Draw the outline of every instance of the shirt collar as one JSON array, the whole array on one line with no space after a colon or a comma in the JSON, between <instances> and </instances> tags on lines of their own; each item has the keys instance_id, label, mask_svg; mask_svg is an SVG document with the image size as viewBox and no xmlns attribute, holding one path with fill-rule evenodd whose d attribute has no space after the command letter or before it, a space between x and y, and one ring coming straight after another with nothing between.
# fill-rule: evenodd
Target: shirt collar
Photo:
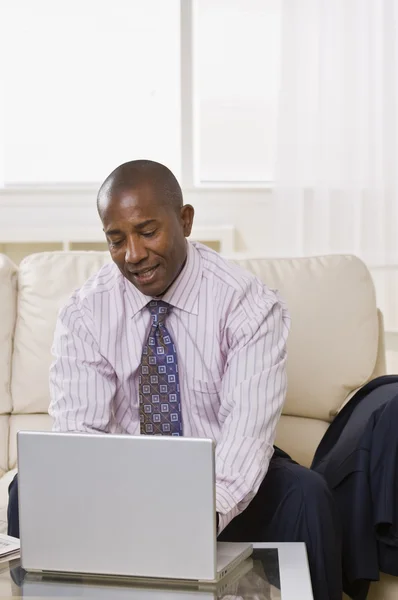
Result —
<instances>
[{"instance_id":1,"label":"shirt collar","mask_svg":"<svg viewBox=\"0 0 398 600\"><path fill-rule=\"evenodd\" d=\"M198 297L202 276L202 260L199 252L193 244L187 241L187 257L186 262L180 274L161 299L172 306L192 314L198 315ZM125 291L132 318L147 305L153 298L143 294L130 282L124 277Z\"/></svg>"}]
</instances>

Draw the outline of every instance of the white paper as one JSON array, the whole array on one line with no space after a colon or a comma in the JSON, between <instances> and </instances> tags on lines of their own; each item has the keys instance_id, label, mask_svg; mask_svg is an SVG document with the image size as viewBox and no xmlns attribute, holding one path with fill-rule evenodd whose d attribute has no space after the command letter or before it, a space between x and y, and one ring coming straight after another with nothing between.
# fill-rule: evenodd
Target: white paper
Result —
<instances>
[{"instance_id":1,"label":"white paper","mask_svg":"<svg viewBox=\"0 0 398 600\"><path fill-rule=\"evenodd\" d=\"M4 558L15 554L19 554L20 550L20 540L16 538L4 534L0 534L0 558Z\"/></svg>"}]
</instances>

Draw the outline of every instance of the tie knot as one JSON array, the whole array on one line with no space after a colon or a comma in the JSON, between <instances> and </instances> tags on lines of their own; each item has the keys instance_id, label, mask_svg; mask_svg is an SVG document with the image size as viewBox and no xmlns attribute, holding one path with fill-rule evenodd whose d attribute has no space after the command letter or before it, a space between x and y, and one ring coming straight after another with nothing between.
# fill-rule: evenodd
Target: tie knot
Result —
<instances>
[{"instance_id":1,"label":"tie knot","mask_svg":"<svg viewBox=\"0 0 398 600\"><path fill-rule=\"evenodd\" d=\"M147 306L151 313L153 325L158 325L163 323L167 315L170 308L169 304L160 300L152 300Z\"/></svg>"}]
</instances>

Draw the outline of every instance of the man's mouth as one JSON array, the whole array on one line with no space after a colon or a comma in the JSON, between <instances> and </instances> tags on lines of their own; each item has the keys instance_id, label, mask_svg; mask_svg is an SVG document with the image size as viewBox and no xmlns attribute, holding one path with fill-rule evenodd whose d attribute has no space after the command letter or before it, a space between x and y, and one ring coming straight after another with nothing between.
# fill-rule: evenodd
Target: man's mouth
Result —
<instances>
[{"instance_id":1,"label":"man's mouth","mask_svg":"<svg viewBox=\"0 0 398 600\"><path fill-rule=\"evenodd\" d=\"M134 277L135 281L141 284L145 284L151 282L155 275L157 271L159 265L154 265L156 266L145 269L142 269L138 271L130 271L130 274Z\"/></svg>"}]
</instances>

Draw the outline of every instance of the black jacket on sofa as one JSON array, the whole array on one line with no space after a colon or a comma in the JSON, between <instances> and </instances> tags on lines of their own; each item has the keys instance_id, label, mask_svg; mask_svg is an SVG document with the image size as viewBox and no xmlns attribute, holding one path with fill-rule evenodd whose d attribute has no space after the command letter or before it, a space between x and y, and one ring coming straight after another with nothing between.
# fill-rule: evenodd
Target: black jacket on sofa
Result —
<instances>
[{"instance_id":1,"label":"black jacket on sofa","mask_svg":"<svg viewBox=\"0 0 398 600\"><path fill-rule=\"evenodd\" d=\"M343 535L343 567L344 591L355 600L366 599L370 581L379 579L379 570L398 577L398 375L378 377L366 385L354 396L335 418L318 446L311 468L324 476L334 496L341 515Z\"/></svg>"}]
</instances>

